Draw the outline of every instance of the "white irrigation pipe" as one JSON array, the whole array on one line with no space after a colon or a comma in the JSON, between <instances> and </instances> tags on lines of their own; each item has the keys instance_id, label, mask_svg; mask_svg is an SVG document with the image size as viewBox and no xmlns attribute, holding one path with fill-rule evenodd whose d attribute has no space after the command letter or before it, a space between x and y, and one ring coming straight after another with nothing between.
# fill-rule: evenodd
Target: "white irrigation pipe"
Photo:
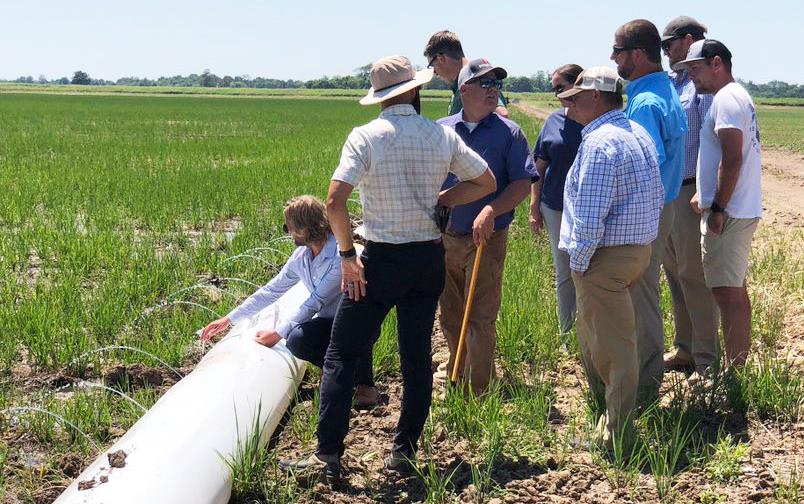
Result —
<instances>
[{"instance_id":1,"label":"white irrigation pipe","mask_svg":"<svg viewBox=\"0 0 804 504\"><path fill-rule=\"evenodd\" d=\"M230 471L225 462L251 433L242 426L253 426L256 413L261 407L261 443L266 443L284 414L301 380L306 364L292 356L282 341L271 349L259 345L254 339L257 330L270 328L277 319L277 310L281 313L293 312L310 295L300 283L276 303L262 311L254 319L241 322L233 328L226 344L213 347L191 373L177 383L120 439L86 468L55 502L59 504L172 504L176 503L223 504L228 502L231 491ZM111 467L106 453L123 450L126 455L124 467ZM92 488L79 490L79 482Z\"/></svg>"}]
</instances>

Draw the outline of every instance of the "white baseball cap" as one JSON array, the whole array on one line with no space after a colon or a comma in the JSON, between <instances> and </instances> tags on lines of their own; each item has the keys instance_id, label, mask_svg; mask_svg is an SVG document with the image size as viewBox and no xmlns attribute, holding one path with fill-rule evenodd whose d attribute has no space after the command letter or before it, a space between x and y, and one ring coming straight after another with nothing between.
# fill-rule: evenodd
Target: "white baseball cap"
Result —
<instances>
[{"instance_id":1,"label":"white baseball cap","mask_svg":"<svg viewBox=\"0 0 804 504\"><path fill-rule=\"evenodd\" d=\"M558 98L568 98L577 94L585 90L593 90L622 93L622 80L613 68L602 66L598 66L589 68L580 73L573 86L573 87L557 95Z\"/></svg>"}]
</instances>

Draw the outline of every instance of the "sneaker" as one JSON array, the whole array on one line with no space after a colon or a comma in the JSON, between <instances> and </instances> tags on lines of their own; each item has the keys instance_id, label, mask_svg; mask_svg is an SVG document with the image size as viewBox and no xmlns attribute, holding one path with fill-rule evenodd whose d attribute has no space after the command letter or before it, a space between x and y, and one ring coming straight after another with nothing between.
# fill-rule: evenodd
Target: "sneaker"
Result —
<instances>
[{"instance_id":1,"label":"sneaker","mask_svg":"<svg viewBox=\"0 0 804 504\"><path fill-rule=\"evenodd\" d=\"M396 450L392 450L390 454L384 458L384 465L385 469L392 471L400 472L411 469L412 465L415 460L415 455L409 456L408 455Z\"/></svg>"},{"instance_id":2,"label":"sneaker","mask_svg":"<svg viewBox=\"0 0 804 504\"><path fill-rule=\"evenodd\" d=\"M324 455L314 454L305 459L295 460L279 460L279 467L285 471L294 475L298 479L302 479L309 482L322 481L331 483L340 480L340 458L336 455Z\"/></svg>"},{"instance_id":3,"label":"sneaker","mask_svg":"<svg viewBox=\"0 0 804 504\"><path fill-rule=\"evenodd\" d=\"M365 409L370 409L379 404L382 398L376 387L367 385L357 385L353 399L353 407L358 410Z\"/></svg>"},{"instance_id":4,"label":"sneaker","mask_svg":"<svg viewBox=\"0 0 804 504\"><path fill-rule=\"evenodd\" d=\"M686 352L680 349L675 349L674 351L665 353L663 358L665 370L691 370L694 365L693 361L690 355Z\"/></svg>"}]
</instances>

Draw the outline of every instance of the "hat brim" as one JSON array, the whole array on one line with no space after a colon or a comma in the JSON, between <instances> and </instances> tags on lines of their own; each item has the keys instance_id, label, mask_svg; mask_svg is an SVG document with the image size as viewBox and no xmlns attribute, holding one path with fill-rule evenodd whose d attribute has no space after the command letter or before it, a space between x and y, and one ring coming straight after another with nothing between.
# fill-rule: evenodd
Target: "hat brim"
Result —
<instances>
[{"instance_id":1,"label":"hat brim","mask_svg":"<svg viewBox=\"0 0 804 504\"><path fill-rule=\"evenodd\" d=\"M675 38L678 38L678 36L674 34L669 34L662 36L661 41L661 42L665 42L669 40L671 40Z\"/></svg>"},{"instance_id":2,"label":"hat brim","mask_svg":"<svg viewBox=\"0 0 804 504\"><path fill-rule=\"evenodd\" d=\"M574 87L567 90L565 91L556 95L558 99L565 99L573 96L578 94L583 91L585 90L583 89Z\"/></svg>"},{"instance_id":3,"label":"hat brim","mask_svg":"<svg viewBox=\"0 0 804 504\"><path fill-rule=\"evenodd\" d=\"M672 70L676 71L686 70L691 62L702 61L707 58L701 57L696 58L691 58L683 60L671 66Z\"/></svg>"},{"instance_id":4,"label":"hat brim","mask_svg":"<svg viewBox=\"0 0 804 504\"><path fill-rule=\"evenodd\" d=\"M359 100L360 105L373 105L399 95L429 82L433 77L434 73L432 69L426 69L417 71L413 79L388 88L376 91L371 87L366 96Z\"/></svg>"}]
</instances>

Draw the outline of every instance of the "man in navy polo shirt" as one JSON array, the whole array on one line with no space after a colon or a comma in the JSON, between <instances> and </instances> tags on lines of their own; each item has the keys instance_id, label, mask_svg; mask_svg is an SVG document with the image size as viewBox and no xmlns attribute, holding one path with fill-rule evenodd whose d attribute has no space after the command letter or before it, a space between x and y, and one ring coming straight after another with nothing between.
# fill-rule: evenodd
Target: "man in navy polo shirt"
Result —
<instances>
[{"instance_id":1,"label":"man in navy polo shirt","mask_svg":"<svg viewBox=\"0 0 804 504\"><path fill-rule=\"evenodd\" d=\"M504 69L492 66L486 59L477 59L467 63L460 71L457 81L464 109L458 113L439 120L440 124L453 128L469 147L483 157L497 180L497 188L495 192L474 202L455 207L444 240L446 255L446 284L439 301L441 326L448 343L450 355L447 371L451 372L455 361L465 303L477 247L482 242L485 248L479 268L474 301L459 374L476 395L485 391L494 375L494 353L496 342L496 321L501 299L502 278L509 224L513 221L514 209L529 193L531 179L537 176L526 137L517 124L495 113L502 81L508 75ZM458 182L451 173L442 189L448 189Z\"/></svg>"}]
</instances>

